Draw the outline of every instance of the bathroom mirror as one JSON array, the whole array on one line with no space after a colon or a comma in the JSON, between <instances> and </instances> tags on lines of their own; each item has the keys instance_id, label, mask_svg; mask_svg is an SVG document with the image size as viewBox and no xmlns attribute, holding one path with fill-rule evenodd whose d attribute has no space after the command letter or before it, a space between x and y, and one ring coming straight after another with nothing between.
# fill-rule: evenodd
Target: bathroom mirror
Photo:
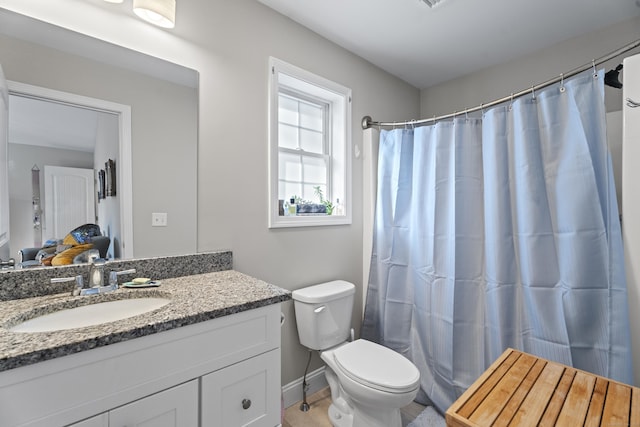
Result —
<instances>
[{"instance_id":1,"label":"bathroom mirror","mask_svg":"<svg viewBox=\"0 0 640 427\"><path fill-rule=\"evenodd\" d=\"M12 121L12 104L19 106L13 117L23 124L22 131L42 134L39 143L29 144L29 138L17 137L23 141L12 141L10 136L8 165L1 164L18 181L9 183L21 200L20 206L12 202L10 209L10 242L1 257L11 256L19 260L17 251L34 243L31 169L35 165L44 176L44 166L77 167L78 162L95 173L95 205L99 223L108 224L102 231L110 235L120 248L110 253L113 258L167 256L196 252L196 213L198 93L198 73L194 70L80 34L0 8L0 60L12 94L12 88L35 88L71 96L71 100L56 100L57 104L44 109L33 104L38 96L11 96L8 119ZM99 142L99 148L83 148L65 152L59 147L46 147L45 139L58 140L67 151L73 135L115 121L115 127L95 138L109 139L109 143ZM29 111L43 110L45 118L52 119L51 108L78 110L69 123L59 126L71 132L66 136L61 137L46 129L35 129L42 120L28 115ZM100 194L99 176L109 159L115 159L115 193ZM74 106L76 98L98 103L98 107ZM152 223L156 213L166 214L166 226ZM129 108L129 118L121 116L111 106ZM128 212L119 205L127 204L127 193L130 206ZM52 237L43 229L42 240ZM12 173L11 168L20 168L20 174ZM42 228L47 214L45 210L42 217ZM43 175L40 190L45 191ZM36 157L29 157L29 151L37 153ZM129 226L129 236L122 231ZM104 208L115 203L116 207Z\"/></svg>"}]
</instances>

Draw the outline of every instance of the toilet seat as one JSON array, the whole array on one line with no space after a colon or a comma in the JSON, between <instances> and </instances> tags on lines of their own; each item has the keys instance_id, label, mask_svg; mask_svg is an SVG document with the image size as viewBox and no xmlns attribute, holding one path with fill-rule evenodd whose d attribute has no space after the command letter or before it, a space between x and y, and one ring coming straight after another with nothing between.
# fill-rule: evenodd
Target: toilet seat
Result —
<instances>
[{"instance_id":1,"label":"toilet seat","mask_svg":"<svg viewBox=\"0 0 640 427\"><path fill-rule=\"evenodd\" d=\"M342 346L333 351L333 357L339 369L348 377L357 382L380 391L391 393L404 393L413 391L418 387L420 375L418 370L413 363L398 353L388 348L363 339L359 339Z\"/></svg>"}]
</instances>

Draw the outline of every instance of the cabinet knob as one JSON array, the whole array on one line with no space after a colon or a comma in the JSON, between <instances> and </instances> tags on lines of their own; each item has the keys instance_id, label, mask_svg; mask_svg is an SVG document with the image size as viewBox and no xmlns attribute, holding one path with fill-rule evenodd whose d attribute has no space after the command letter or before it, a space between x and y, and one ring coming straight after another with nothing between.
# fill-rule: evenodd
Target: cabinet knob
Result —
<instances>
[{"instance_id":1,"label":"cabinet knob","mask_svg":"<svg viewBox=\"0 0 640 427\"><path fill-rule=\"evenodd\" d=\"M244 410L249 409L249 408L251 405L251 400L249 399L243 399L242 402L242 406Z\"/></svg>"}]
</instances>

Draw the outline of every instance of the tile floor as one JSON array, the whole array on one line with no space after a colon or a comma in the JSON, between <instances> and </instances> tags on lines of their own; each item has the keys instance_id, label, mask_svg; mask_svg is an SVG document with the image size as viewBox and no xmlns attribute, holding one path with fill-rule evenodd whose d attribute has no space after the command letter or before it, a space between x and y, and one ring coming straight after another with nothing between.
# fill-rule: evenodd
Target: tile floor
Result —
<instances>
[{"instance_id":1,"label":"tile floor","mask_svg":"<svg viewBox=\"0 0 640 427\"><path fill-rule=\"evenodd\" d=\"M300 410L301 402L298 402L285 410L285 415L283 427L332 427L327 414L328 408L331 402L330 389L327 387L307 397L307 401L311 410L304 412ZM402 421L404 427L408 424L420 414L425 407L414 402L401 409Z\"/></svg>"}]
</instances>

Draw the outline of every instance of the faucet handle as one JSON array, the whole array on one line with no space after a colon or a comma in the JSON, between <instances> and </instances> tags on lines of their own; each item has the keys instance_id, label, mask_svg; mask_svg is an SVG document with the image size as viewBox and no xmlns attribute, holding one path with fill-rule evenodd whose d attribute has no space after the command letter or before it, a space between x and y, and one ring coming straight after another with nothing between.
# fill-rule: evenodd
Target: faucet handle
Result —
<instances>
[{"instance_id":1,"label":"faucet handle","mask_svg":"<svg viewBox=\"0 0 640 427\"><path fill-rule=\"evenodd\" d=\"M8 260L4 260L0 259L0 269L5 268L14 268L15 266L15 259L13 258L9 258Z\"/></svg>"},{"instance_id":2,"label":"faucet handle","mask_svg":"<svg viewBox=\"0 0 640 427\"><path fill-rule=\"evenodd\" d=\"M52 283L59 283L71 281L75 280L76 285L72 293L73 296L77 296L81 294L81 291L84 287L84 283L83 276L81 275L77 275L72 277L58 278L54 278L50 279L51 284Z\"/></svg>"},{"instance_id":3,"label":"faucet handle","mask_svg":"<svg viewBox=\"0 0 640 427\"><path fill-rule=\"evenodd\" d=\"M111 270L109 276L109 285L113 286L113 285L117 286L118 284L118 276L126 274L132 274L136 273L136 269L134 267L133 269L129 269L120 271Z\"/></svg>"}]
</instances>

